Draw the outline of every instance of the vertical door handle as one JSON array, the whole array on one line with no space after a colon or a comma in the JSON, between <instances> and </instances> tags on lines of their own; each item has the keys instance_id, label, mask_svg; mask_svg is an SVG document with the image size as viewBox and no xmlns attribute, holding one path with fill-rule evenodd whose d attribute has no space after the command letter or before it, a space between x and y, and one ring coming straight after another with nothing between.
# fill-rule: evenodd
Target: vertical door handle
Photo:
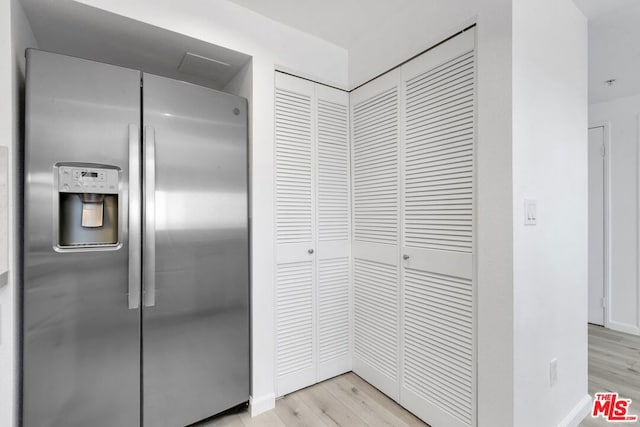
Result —
<instances>
[{"instance_id":1,"label":"vertical door handle","mask_svg":"<svg viewBox=\"0 0 640 427\"><path fill-rule=\"evenodd\" d=\"M143 275L143 302L145 307L150 307L155 305L155 131L153 127L149 126L145 126L144 133L144 164L143 168L144 178L144 230Z\"/></svg>"},{"instance_id":2,"label":"vertical door handle","mask_svg":"<svg viewBox=\"0 0 640 427\"><path fill-rule=\"evenodd\" d=\"M142 237L141 232L141 191L140 180L141 176L140 165L140 136L137 124L129 124L129 155L128 186L128 247L129 251L128 268L128 309L138 309L140 304L141 268L141 258L142 252L141 241Z\"/></svg>"}]
</instances>

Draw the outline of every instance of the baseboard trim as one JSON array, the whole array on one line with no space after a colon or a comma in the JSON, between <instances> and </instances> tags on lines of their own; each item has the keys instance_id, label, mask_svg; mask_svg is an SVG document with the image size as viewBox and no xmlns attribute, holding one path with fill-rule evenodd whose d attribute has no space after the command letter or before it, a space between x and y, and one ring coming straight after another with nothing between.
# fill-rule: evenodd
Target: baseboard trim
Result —
<instances>
[{"instance_id":1,"label":"baseboard trim","mask_svg":"<svg viewBox=\"0 0 640 427\"><path fill-rule=\"evenodd\" d=\"M249 402L249 412L251 417L254 417L260 414L268 411L275 408L275 393L271 393L257 398L251 396Z\"/></svg>"},{"instance_id":2,"label":"baseboard trim","mask_svg":"<svg viewBox=\"0 0 640 427\"><path fill-rule=\"evenodd\" d=\"M578 427L582 421L590 412L592 404L592 400L591 396L587 394L577 404L558 425L558 427Z\"/></svg>"},{"instance_id":3,"label":"baseboard trim","mask_svg":"<svg viewBox=\"0 0 640 427\"><path fill-rule=\"evenodd\" d=\"M640 330L637 326L613 321L607 323L606 327L613 330L626 333L635 335L640 336Z\"/></svg>"}]
</instances>

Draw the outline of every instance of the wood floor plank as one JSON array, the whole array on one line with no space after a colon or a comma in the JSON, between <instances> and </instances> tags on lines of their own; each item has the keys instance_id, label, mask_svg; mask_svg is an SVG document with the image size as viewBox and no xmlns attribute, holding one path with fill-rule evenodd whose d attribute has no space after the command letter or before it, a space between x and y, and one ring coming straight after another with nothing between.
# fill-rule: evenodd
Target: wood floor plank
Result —
<instances>
[{"instance_id":1,"label":"wood floor plank","mask_svg":"<svg viewBox=\"0 0 640 427\"><path fill-rule=\"evenodd\" d=\"M590 339L595 337L599 337L604 338L608 340L616 340L618 341L624 338L620 333L606 329L602 327L594 325L589 325L588 329L589 337Z\"/></svg>"},{"instance_id":2,"label":"wood floor plank","mask_svg":"<svg viewBox=\"0 0 640 427\"><path fill-rule=\"evenodd\" d=\"M609 426L612 425L602 418L592 418L591 416L587 416L580 425L580 427L604 427Z\"/></svg>"},{"instance_id":3,"label":"wood floor plank","mask_svg":"<svg viewBox=\"0 0 640 427\"><path fill-rule=\"evenodd\" d=\"M621 352L619 353L615 353L611 351L603 351L603 350L591 347L589 354L589 362L600 364L606 366L611 366L615 368L621 368L628 371L633 374L640 375L640 371L638 371L637 366L640 359L640 352L637 354L630 354L626 355Z\"/></svg>"},{"instance_id":4,"label":"wood floor plank","mask_svg":"<svg viewBox=\"0 0 640 427\"><path fill-rule=\"evenodd\" d=\"M223 415L216 418L210 421L197 425L197 427L244 427L244 425L239 414L229 414L227 415Z\"/></svg>"},{"instance_id":5,"label":"wood floor plank","mask_svg":"<svg viewBox=\"0 0 640 427\"><path fill-rule=\"evenodd\" d=\"M341 376L320 384L324 387L338 399L340 400L360 418L366 422L369 426L379 426L408 427L408 425L388 410L365 393L362 393L348 381Z\"/></svg>"},{"instance_id":6,"label":"wood floor plank","mask_svg":"<svg viewBox=\"0 0 640 427\"><path fill-rule=\"evenodd\" d=\"M358 391L367 395L390 412L407 425L411 427L430 427L414 415L399 405L370 384L354 373L350 372L342 376L353 385Z\"/></svg>"},{"instance_id":7,"label":"wood floor plank","mask_svg":"<svg viewBox=\"0 0 640 427\"><path fill-rule=\"evenodd\" d=\"M255 417L251 417L247 411L239 415L243 427L287 427L288 425L283 422L279 417L276 412L272 410L259 415Z\"/></svg>"},{"instance_id":8,"label":"wood floor plank","mask_svg":"<svg viewBox=\"0 0 640 427\"><path fill-rule=\"evenodd\" d=\"M285 396L277 401L275 411L278 416L285 425L285 426L316 427L332 427L336 424L330 424L315 415L314 411L297 396L298 392Z\"/></svg>"},{"instance_id":9,"label":"wood floor plank","mask_svg":"<svg viewBox=\"0 0 640 427\"><path fill-rule=\"evenodd\" d=\"M623 367L619 370L597 364L589 363L589 380L595 384L607 386L607 390L600 390L603 391L619 391L615 388L629 388L636 397L640 397L640 389L638 389L637 384L640 383L640 378L634 375L625 376Z\"/></svg>"},{"instance_id":10,"label":"wood floor plank","mask_svg":"<svg viewBox=\"0 0 640 427\"><path fill-rule=\"evenodd\" d=\"M637 358L640 353L640 349L632 342L613 341L600 338L589 338L589 347L594 353L609 356L617 359L618 358L624 359Z\"/></svg>"},{"instance_id":11,"label":"wood floor plank","mask_svg":"<svg viewBox=\"0 0 640 427\"><path fill-rule=\"evenodd\" d=\"M324 387L318 387L314 386L300 391L296 395L313 410L316 415L320 418L328 425L344 427L367 427L367 424L355 413L332 394Z\"/></svg>"}]
</instances>

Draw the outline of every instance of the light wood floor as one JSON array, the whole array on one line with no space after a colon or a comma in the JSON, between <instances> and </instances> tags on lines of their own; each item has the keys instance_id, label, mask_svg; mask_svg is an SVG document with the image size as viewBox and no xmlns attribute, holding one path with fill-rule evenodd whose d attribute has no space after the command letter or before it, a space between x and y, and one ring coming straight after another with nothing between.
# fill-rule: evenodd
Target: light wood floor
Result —
<instances>
[{"instance_id":1,"label":"light wood floor","mask_svg":"<svg viewBox=\"0 0 640 427\"><path fill-rule=\"evenodd\" d=\"M589 393L593 398L594 392L617 392L624 398L632 399L630 414L640 416L640 337L610 330L589 324ZM594 427L618 425L609 423L601 417L594 419L589 414L580 427ZM620 424L621 425L640 425L640 423Z\"/></svg>"},{"instance_id":2,"label":"light wood floor","mask_svg":"<svg viewBox=\"0 0 640 427\"><path fill-rule=\"evenodd\" d=\"M331 426L354 427L368 426L421 427L428 426L353 373L349 373L288 395L277 401L275 409L252 419L246 412L224 416L209 422L200 424L199 427L323 427ZM630 414L640 415L640 337L613 331L589 324L589 393L593 396L594 392L607 391L618 392L622 397L633 399ZM581 427L605 427L613 425L601 418L593 419L590 415L581 423Z\"/></svg>"},{"instance_id":3,"label":"light wood floor","mask_svg":"<svg viewBox=\"0 0 640 427\"><path fill-rule=\"evenodd\" d=\"M424 423L353 373L348 373L291 394L276 401L276 409L252 418L245 412L238 414L227 415L209 422L201 424L197 427L326 427L330 426L353 427L373 426L404 427L429 427Z\"/></svg>"}]
</instances>

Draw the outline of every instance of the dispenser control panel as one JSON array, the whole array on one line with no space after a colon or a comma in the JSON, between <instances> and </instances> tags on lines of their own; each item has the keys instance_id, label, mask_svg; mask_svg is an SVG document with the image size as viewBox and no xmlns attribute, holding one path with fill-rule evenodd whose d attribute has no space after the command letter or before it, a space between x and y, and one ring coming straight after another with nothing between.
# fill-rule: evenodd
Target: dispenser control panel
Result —
<instances>
[{"instance_id":1,"label":"dispenser control panel","mask_svg":"<svg viewBox=\"0 0 640 427\"><path fill-rule=\"evenodd\" d=\"M60 166L58 170L59 175L58 184L58 191L65 193L87 193L118 194L118 170L109 168L91 168L68 166Z\"/></svg>"}]
</instances>

